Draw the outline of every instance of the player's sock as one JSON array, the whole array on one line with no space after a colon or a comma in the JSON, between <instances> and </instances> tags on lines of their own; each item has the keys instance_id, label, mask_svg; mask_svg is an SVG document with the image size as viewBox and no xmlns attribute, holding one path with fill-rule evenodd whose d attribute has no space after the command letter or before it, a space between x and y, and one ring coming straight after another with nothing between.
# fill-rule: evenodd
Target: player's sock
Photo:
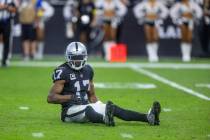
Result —
<instances>
[{"instance_id":1,"label":"player's sock","mask_svg":"<svg viewBox=\"0 0 210 140\"><path fill-rule=\"evenodd\" d=\"M103 115L96 112L91 106L87 106L85 110L85 114L89 121L93 123L104 123L103 116Z\"/></svg>"},{"instance_id":2,"label":"player's sock","mask_svg":"<svg viewBox=\"0 0 210 140\"><path fill-rule=\"evenodd\" d=\"M182 61L187 62L189 62L191 59L191 49L192 47L190 43L183 43L185 42L181 43L181 47L182 57Z\"/></svg>"},{"instance_id":3,"label":"player's sock","mask_svg":"<svg viewBox=\"0 0 210 140\"><path fill-rule=\"evenodd\" d=\"M128 121L135 121L148 122L147 115L148 114L145 114L129 110L124 109L119 107L120 106L114 105L114 116L115 116L123 120Z\"/></svg>"}]
</instances>

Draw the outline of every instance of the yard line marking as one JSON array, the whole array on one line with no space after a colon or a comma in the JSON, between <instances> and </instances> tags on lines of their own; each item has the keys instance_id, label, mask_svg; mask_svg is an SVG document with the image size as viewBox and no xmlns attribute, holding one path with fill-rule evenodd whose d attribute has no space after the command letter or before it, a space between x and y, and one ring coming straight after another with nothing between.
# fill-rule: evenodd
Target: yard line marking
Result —
<instances>
[{"instance_id":1,"label":"yard line marking","mask_svg":"<svg viewBox=\"0 0 210 140\"><path fill-rule=\"evenodd\" d=\"M169 80L163 77L162 77L155 73L151 72L147 70L145 70L139 67L133 67L135 66L131 67L131 69L139 73L143 74L156 80L172 87L178 89L182 91L185 91L183 92L200 98L205 100L210 101L210 98L204 95L189 88L183 86L175 82Z\"/></svg>"},{"instance_id":2,"label":"yard line marking","mask_svg":"<svg viewBox=\"0 0 210 140\"><path fill-rule=\"evenodd\" d=\"M206 84L202 83L198 84L195 84L196 87L201 87L210 88L210 83Z\"/></svg>"},{"instance_id":3,"label":"yard line marking","mask_svg":"<svg viewBox=\"0 0 210 140\"><path fill-rule=\"evenodd\" d=\"M29 110L29 107L25 106L20 106L19 109L22 110Z\"/></svg>"},{"instance_id":4,"label":"yard line marking","mask_svg":"<svg viewBox=\"0 0 210 140\"><path fill-rule=\"evenodd\" d=\"M169 108L163 108L163 111L166 112L171 112L173 110Z\"/></svg>"},{"instance_id":5,"label":"yard line marking","mask_svg":"<svg viewBox=\"0 0 210 140\"><path fill-rule=\"evenodd\" d=\"M32 135L33 137L40 138L44 137L44 134L41 132L33 132Z\"/></svg>"},{"instance_id":6,"label":"yard line marking","mask_svg":"<svg viewBox=\"0 0 210 140\"><path fill-rule=\"evenodd\" d=\"M137 66L143 68L158 68L175 69L210 69L210 64L206 63L207 64L198 64L190 63L192 64L176 63L151 63L128 63L130 62L124 63L117 63L99 62L94 63L90 62L92 63L88 63L94 67L103 68L128 68L133 66ZM46 62L48 61L34 62L29 62L17 61L13 61L15 62L11 62L11 66L26 67L54 67L58 66L64 62L58 61L54 61Z\"/></svg>"},{"instance_id":7,"label":"yard line marking","mask_svg":"<svg viewBox=\"0 0 210 140\"><path fill-rule=\"evenodd\" d=\"M152 84L135 83L116 83L118 82L106 83L96 82L95 84L94 82L94 86L97 88L108 89L151 89L156 88L156 85Z\"/></svg>"},{"instance_id":8,"label":"yard line marking","mask_svg":"<svg viewBox=\"0 0 210 140\"><path fill-rule=\"evenodd\" d=\"M133 139L133 136L131 134L125 133L121 133L121 135L120 133L121 137L131 139Z\"/></svg>"}]
</instances>

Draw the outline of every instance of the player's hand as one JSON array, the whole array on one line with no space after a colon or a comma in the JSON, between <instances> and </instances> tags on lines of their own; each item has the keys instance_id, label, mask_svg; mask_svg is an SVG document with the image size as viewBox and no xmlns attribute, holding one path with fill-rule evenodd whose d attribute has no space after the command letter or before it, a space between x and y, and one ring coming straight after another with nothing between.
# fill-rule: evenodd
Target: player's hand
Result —
<instances>
[{"instance_id":1,"label":"player's hand","mask_svg":"<svg viewBox=\"0 0 210 140\"><path fill-rule=\"evenodd\" d=\"M82 104L82 100L81 97L75 94L72 94L71 97L71 101L72 101L76 104Z\"/></svg>"}]
</instances>

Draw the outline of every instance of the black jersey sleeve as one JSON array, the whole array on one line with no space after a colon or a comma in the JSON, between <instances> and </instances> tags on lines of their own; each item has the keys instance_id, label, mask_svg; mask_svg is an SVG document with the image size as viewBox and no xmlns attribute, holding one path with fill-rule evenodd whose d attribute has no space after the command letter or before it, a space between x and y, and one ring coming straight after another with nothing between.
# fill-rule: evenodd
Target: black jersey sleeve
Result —
<instances>
[{"instance_id":1,"label":"black jersey sleeve","mask_svg":"<svg viewBox=\"0 0 210 140\"><path fill-rule=\"evenodd\" d=\"M59 67L55 69L52 76L53 82L60 80L65 80L66 82L67 78L67 72L65 67Z\"/></svg>"},{"instance_id":2,"label":"black jersey sleeve","mask_svg":"<svg viewBox=\"0 0 210 140\"><path fill-rule=\"evenodd\" d=\"M93 68L89 65L87 65L87 66L89 73L90 80L93 80L94 75L94 71Z\"/></svg>"}]
</instances>

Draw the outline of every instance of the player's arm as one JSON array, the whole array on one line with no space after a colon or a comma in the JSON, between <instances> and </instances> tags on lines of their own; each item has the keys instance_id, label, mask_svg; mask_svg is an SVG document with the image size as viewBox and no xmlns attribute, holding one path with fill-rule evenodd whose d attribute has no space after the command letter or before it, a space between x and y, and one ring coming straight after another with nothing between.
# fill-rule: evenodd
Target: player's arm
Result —
<instances>
[{"instance_id":1,"label":"player's arm","mask_svg":"<svg viewBox=\"0 0 210 140\"><path fill-rule=\"evenodd\" d=\"M66 102L67 102L71 99L71 95L61 95L61 93L63 89L65 82L65 80L57 80L59 81L55 81L50 90L49 94L47 98L47 102L49 103L56 104L60 104Z\"/></svg>"},{"instance_id":2,"label":"player's arm","mask_svg":"<svg viewBox=\"0 0 210 140\"><path fill-rule=\"evenodd\" d=\"M93 81L91 80L89 84L91 85L89 85L90 87L90 91L89 89L88 96L89 102L94 103L96 103L98 100L95 94L95 90Z\"/></svg>"}]
</instances>

